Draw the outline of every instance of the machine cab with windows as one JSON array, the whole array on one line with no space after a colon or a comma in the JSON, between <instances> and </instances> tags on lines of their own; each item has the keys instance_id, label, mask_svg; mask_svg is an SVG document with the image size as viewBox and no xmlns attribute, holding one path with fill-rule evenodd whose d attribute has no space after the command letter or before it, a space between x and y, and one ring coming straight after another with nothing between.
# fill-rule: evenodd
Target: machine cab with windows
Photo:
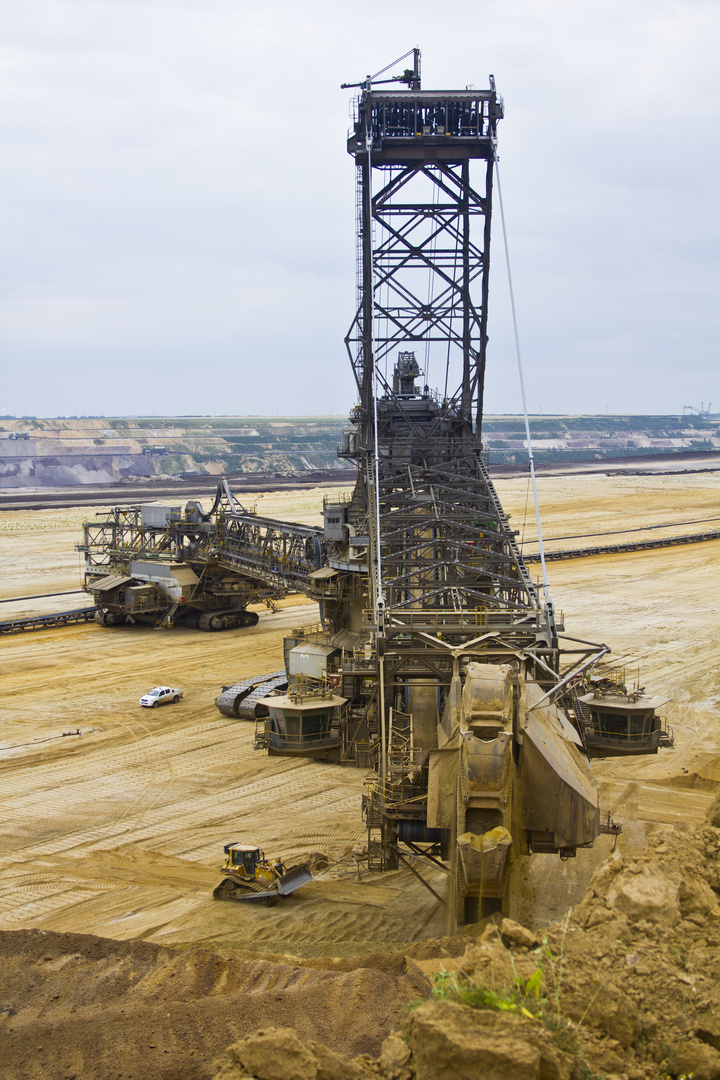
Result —
<instances>
[{"instance_id":1,"label":"machine cab with windows","mask_svg":"<svg viewBox=\"0 0 720 1080\"><path fill-rule=\"evenodd\" d=\"M628 689L623 672L615 676L593 676L587 682L587 692L578 696L585 746L592 756L615 756L657 753L659 746L673 746L673 735L664 718L658 715L657 710L669 702L670 698L644 696L644 688L637 683Z\"/></svg>"},{"instance_id":2,"label":"machine cab with windows","mask_svg":"<svg viewBox=\"0 0 720 1080\"><path fill-rule=\"evenodd\" d=\"M237 843L224 845L224 851L227 857L225 868L231 869L243 877L254 878L257 865L265 862L264 856L259 847Z\"/></svg>"}]
</instances>

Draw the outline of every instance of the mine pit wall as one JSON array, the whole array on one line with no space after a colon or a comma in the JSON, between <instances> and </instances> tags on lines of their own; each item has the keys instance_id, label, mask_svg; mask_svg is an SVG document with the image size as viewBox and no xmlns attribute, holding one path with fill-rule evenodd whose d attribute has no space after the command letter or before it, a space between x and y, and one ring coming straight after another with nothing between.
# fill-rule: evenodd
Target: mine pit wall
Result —
<instances>
[{"instance_id":1,"label":"mine pit wall","mask_svg":"<svg viewBox=\"0 0 720 1080\"><path fill-rule=\"evenodd\" d=\"M53 487L117 482L126 477L154 477L158 471L149 455L124 453L119 448L111 454L90 454L81 451L70 453L66 451L58 455L33 455L32 441L24 442L3 443L0 461L0 487L7 488L40 487Z\"/></svg>"},{"instance_id":2,"label":"mine pit wall","mask_svg":"<svg viewBox=\"0 0 720 1080\"><path fill-rule=\"evenodd\" d=\"M112 483L127 478L193 475L217 475L224 472L308 472L339 467L336 451L344 418L322 417L318 418L298 417L249 422L241 418L38 418L8 418L0 426L0 487L10 488L63 486Z\"/></svg>"},{"instance_id":3,"label":"mine pit wall","mask_svg":"<svg viewBox=\"0 0 720 1080\"><path fill-rule=\"evenodd\" d=\"M0 488L47 487L111 483L129 477L152 477L170 474L217 475L221 473L298 472L343 468L335 456L346 422L345 417L197 418L6 418L0 424ZM720 429L717 416L621 416L549 417L531 417L536 464L572 465L582 462L627 462L638 458L706 455L711 463L720 449ZM487 416L482 427L492 466L510 465L517 468L526 462L525 433L517 417Z\"/></svg>"}]
</instances>

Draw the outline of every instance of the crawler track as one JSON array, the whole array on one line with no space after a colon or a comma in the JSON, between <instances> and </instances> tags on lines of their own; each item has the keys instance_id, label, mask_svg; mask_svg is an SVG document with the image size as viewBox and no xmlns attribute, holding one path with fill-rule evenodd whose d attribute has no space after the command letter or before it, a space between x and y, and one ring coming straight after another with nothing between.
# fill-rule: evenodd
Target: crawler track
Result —
<instances>
[{"instance_id":1,"label":"crawler track","mask_svg":"<svg viewBox=\"0 0 720 1080\"><path fill-rule=\"evenodd\" d=\"M255 706L274 690L287 687L287 675L284 669L266 675L258 676L242 681L226 688L216 700L216 706L223 715L233 718L238 717L249 720L255 720Z\"/></svg>"}]
</instances>

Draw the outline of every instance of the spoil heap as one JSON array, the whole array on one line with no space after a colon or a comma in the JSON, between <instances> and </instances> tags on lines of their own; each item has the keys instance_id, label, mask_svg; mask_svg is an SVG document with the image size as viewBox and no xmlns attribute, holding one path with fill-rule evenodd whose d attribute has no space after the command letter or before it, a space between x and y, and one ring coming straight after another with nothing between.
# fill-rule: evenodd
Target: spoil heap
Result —
<instances>
[{"instance_id":1,"label":"spoil heap","mask_svg":"<svg viewBox=\"0 0 720 1080\"><path fill-rule=\"evenodd\" d=\"M571 1080L610 1077L627 1080L693 1076L695 1080L720 1078L720 906L720 828L711 823L694 831L657 829L644 856L626 864L619 855L612 856L593 878L586 896L568 917L539 936L505 919L500 927L488 925L479 941L468 943L462 958L411 961L409 968L427 975L426 991L433 999L408 1013L400 1030L385 1040L379 1059L338 1057L316 1043L301 1044L294 1032L283 1029L264 1030L229 1048L217 1074L218 1080L277 1080L281 1077L298 1080L457 1080L480 1076L484 1079Z\"/></svg>"},{"instance_id":2,"label":"spoil heap","mask_svg":"<svg viewBox=\"0 0 720 1080\"><path fill-rule=\"evenodd\" d=\"M150 943L28 930L0 934L3 1079L59 1077L147 1080L247 1080L445 1080L474 1077L561 1080L604 1075L636 1080L693 1074L695 1080L720 1077L720 816L696 829L657 827L644 854L631 863L614 854L597 872L582 903L563 920L539 935L508 921L486 927L480 937L423 941L407 952L336 961L299 961L292 957L224 955L204 949L170 949Z\"/></svg>"}]
</instances>

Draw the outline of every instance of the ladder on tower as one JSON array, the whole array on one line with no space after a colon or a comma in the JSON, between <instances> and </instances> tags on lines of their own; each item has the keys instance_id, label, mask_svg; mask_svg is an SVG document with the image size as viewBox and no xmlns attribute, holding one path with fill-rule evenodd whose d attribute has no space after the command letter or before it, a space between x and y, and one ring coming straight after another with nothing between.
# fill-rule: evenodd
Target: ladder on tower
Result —
<instances>
[{"instance_id":1,"label":"ladder on tower","mask_svg":"<svg viewBox=\"0 0 720 1080\"><path fill-rule=\"evenodd\" d=\"M594 728L592 714L586 703L582 701L576 687L573 687L571 693L572 707L575 713L576 723L584 745L586 745L587 735L593 732Z\"/></svg>"},{"instance_id":2,"label":"ladder on tower","mask_svg":"<svg viewBox=\"0 0 720 1080\"><path fill-rule=\"evenodd\" d=\"M379 522L377 518L376 490L375 477L371 466L366 481L368 503L367 510L367 519L369 539L369 564L374 600L378 594L378 585L381 578L381 563Z\"/></svg>"}]
</instances>

